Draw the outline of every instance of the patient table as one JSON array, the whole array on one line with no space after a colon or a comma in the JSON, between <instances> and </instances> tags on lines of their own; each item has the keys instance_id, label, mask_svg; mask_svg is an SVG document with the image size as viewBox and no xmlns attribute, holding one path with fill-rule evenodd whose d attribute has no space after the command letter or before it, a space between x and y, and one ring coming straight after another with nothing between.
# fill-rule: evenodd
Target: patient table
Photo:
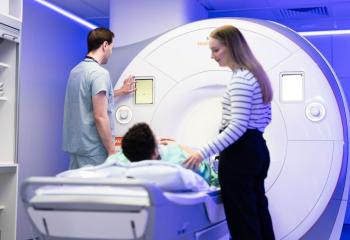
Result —
<instances>
[{"instance_id":1,"label":"patient table","mask_svg":"<svg viewBox=\"0 0 350 240\"><path fill-rule=\"evenodd\" d=\"M34 234L41 239L53 240L102 239L120 239L127 240L131 239L154 240L207 240L228 239L228 232L219 190L200 192L179 192L175 193L165 192L152 183L134 179L120 178L98 179L83 179L48 177L33 177L26 180L21 187L21 197L33 228Z\"/></svg>"}]
</instances>

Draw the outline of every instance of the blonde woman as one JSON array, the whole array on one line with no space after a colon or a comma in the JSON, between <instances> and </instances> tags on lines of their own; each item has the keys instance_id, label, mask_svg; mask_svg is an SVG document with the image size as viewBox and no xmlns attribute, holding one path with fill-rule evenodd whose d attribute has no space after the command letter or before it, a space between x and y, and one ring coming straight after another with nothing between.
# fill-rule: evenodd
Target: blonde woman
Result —
<instances>
[{"instance_id":1,"label":"blonde woman","mask_svg":"<svg viewBox=\"0 0 350 240\"><path fill-rule=\"evenodd\" d=\"M271 120L271 112L272 88L267 75L251 51L242 33L235 27L228 25L217 28L210 34L209 45L212 53L212 57L222 67L229 67L233 73L232 78L227 87L222 100L222 117L220 133L210 142L191 155L185 162L186 168L197 168L202 161L212 155L220 153L219 168L219 179L222 197L228 225L232 238L236 240L246 240L275 239L271 219L268 208L268 201L265 195L264 180L266 178L270 162L269 152L262 134Z\"/></svg>"}]
</instances>

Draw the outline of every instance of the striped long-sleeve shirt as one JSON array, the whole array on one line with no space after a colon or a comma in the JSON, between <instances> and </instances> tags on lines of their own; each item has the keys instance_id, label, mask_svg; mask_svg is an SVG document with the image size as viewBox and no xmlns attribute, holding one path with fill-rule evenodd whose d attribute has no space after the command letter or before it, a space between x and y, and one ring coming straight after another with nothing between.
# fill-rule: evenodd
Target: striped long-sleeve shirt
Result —
<instances>
[{"instance_id":1,"label":"striped long-sleeve shirt","mask_svg":"<svg viewBox=\"0 0 350 240\"><path fill-rule=\"evenodd\" d=\"M263 101L261 89L257 80L251 72L245 69L238 69L233 72L232 78L227 87L222 102L222 111L221 132L210 142L199 150L203 158L207 158L222 151L241 137L245 133L247 129L258 129L262 133L271 120L271 104L263 104Z\"/></svg>"}]
</instances>

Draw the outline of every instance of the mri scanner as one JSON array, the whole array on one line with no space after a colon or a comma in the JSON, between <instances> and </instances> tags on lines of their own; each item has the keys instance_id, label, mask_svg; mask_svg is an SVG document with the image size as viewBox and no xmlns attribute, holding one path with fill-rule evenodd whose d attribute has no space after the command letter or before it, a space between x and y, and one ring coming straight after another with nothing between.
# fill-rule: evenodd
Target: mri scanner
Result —
<instances>
[{"instance_id":1,"label":"mri scanner","mask_svg":"<svg viewBox=\"0 0 350 240\"><path fill-rule=\"evenodd\" d=\"M267 72L271 80L274 92L274 99L272 105L272 121L265 133L271 156L271 164L265 184L277 239L298 239L303 237L307 239L339 239L346 209L348 192L348 181L349 115L344 96L334 72L316 49L306 40L286 27L271 22L248 19L210 19L189 24L170 31L156 39L142 50L130 63L121 75L116 87L121 86L122 80L131 73L138 79L136 85L141 96L117 99L116 117L118 135L122 136L133 123L143 121L149 123L158 136L172 137L183 143L193 147L198 147L205 143L217 133L221 115L220 98L231 75L229 69L220 68L216 62L210 59L211 54L208 45L208 34L216 27L227 24L234 25L242 31L255 55Z\"/></svg>"},{"instance_id":2,"label":"mri scanner","mask_svg":"<svg viewBox=\"0 0 350 240\"><path fill-rule=\"evenodd\" d=\"M276 239L339 239L346 210L349 184L348 169L349 127L349 114L345 98L334 72L316 49L306 40L286 27L271 22L248 19L210 19L185 25L170 31L159 37L143 48L124 70L115 87L120 87L124 79L130 74L135 75L137 91L134 95L116 99L116 124L118 139L136 122L146 122L150 124L156 135L175 138L179 142L196 148L204 144L217 133L221 116L221 106L220 99L232 74L229 69L220 68L215 61L210 59L211 54L208 45L208 34L216 27L227 24L234 25L242 31L255 55L269 75L274 91L274 99L272 103L272 121L265 133L271 156L271 164L265 184L275 231ZM49 200L45 206L51 205Z\"/></svg>"}]
</instances>

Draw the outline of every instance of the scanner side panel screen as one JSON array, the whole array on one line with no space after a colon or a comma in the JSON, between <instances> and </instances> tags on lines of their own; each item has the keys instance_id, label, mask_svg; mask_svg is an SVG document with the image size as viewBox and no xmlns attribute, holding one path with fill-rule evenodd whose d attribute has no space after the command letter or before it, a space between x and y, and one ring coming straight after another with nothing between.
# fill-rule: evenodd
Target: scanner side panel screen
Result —
<instances>
[{"instance_id":1,"label":"scanner side panel screen","mask_svg":"<svg viewBox=\"0 0 350 240\"><path fill-rule=\"evenodd\" d=\"M297 73L295 74L283 74L282 73L280 82L281 82L281 93L280 97L282 102L296 102L303 101L304 99L304 78L302 73Z\"/></svg>"},{"instance_id":2,"label":"scanner side panel screen","mask_svg":"<svg viewBox=\"0 0 350 240\"><path fill-rule=\"evenodd\" d=\"M135 81L135 85L136 89L135 94L135 104L153 104L153 78L149 78L137 79L136 77Z\"/></svg>"}]
</instances>

